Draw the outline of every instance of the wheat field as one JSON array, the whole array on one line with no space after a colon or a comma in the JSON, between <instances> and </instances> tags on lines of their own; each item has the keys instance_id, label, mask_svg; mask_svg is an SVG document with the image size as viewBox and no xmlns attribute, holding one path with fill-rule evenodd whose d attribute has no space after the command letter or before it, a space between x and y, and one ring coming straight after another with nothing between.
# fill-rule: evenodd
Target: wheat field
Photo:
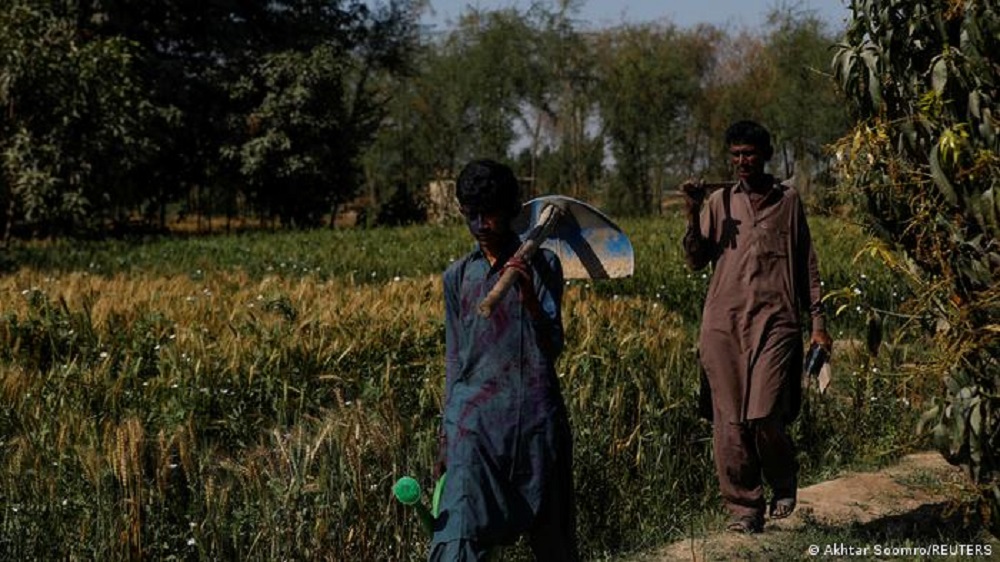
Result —
<instances>
[{"instance_id":1,"label":"wheat field","mask_svg":"<svg viewBox=\"0 0 1000 562\"><path fill-rule=\"evenodd\" d=\"M11 250L0 285L0 558L12 560L422 560L427 541L414 515L392 500L391 484L407 473L429 486L443 383L444 334L440 271L472 246L460 226L258 234L134 242L34 243ZM710 426L697 416L696 326L707 276L686 271L679 253L680 224L671 218L624 220L636 251L637 275L626 280L569 282L564 299L566 348L557 367L573 425L579 536L587 559L608 559L688 534L718 507L710 454ZM923 349L887 320L887 352L873 358L862 349L864 318L872 309L904 313L906 288L862 252L869 240L839 220L812 219L827 287L841 296L830 304L833 335L843 343L835 359L836 382L826 397L810 396L811 406L796 425L804 481L819 479L846 466L883 463L927 443L912 428L938 383L908 366L918 362ZM525 559L523 548L515 547L507 559Z\"/></svg>"}]
</instances>

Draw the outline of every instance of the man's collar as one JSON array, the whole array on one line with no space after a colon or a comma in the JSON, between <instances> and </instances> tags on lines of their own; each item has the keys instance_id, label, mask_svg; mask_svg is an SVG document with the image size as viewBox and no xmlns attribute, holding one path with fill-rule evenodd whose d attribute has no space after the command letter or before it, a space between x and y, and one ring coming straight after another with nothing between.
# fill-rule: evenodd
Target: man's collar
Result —
<instances>
[{"instance_id":1,"label":"man's collar","mask_svg":"<svg viewBox=\"0 0 1000 562\"><path fill-rule=\"evenodd\" d=\"M734 192L741 192L750 193L751 191L748 185L741 180L737 180L734 186ZM773 175L767 174L766 176L769 180L771 186L769 191L779 190L779 183Z\"/></svg>"}]
</instances>

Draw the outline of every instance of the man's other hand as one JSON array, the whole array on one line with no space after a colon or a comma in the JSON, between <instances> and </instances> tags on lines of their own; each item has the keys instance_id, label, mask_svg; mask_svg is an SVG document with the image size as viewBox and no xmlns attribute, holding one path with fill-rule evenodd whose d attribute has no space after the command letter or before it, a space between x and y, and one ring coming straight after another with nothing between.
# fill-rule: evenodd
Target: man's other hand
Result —
<instances>
[{"instance_id":1,"label":"man's other hand","mask_svg":"<svg viewBox=\"0 0 1000 562\"><path fill-rule=\"evenodd\" d=\"M679 186L679 190L684 198L687 208L689 212L697 212L700 208L706 196L707 192L704 182L699 180L689 179Z\"/></svg>"},{"instance_id":2,"label":"man's other hand","mask_svg":"<svg viewBox=\"0 0 1000 562\"><path fill-rule=\"evenodd\" d=\"M813 330L811 336L811 344L817 344L823 347L828 353L832 355L833 339L825 329L821 329L817 330Z\"/></svg>"}]
</instances>

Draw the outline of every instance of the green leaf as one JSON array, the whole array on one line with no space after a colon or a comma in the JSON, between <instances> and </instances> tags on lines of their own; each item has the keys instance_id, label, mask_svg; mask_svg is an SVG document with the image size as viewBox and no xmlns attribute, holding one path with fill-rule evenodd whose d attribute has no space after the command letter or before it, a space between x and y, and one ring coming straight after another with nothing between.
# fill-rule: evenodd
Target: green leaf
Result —
<instances>
[{"instance_id":1,"label":"green leaf","mask_svg":"<svg viewBox=\"0 0 1000 562\"><path fill-rule=\"evenodd\" d=\"M943 94L948 80L948 67L946 58L941 54L934 59L931 74L932 89L939 94Z\"/></svg>"},{"instance_id":2,"label":"green leaf","mask_svg":"<svg viewBox=\"0 0 1000 562\"><path fill-rule=\"evenodd\" d=\"M958 205L959 199L957 194L953 186L941 167L939 152L939 146L936 142L930 151L929 162L932 179L939 191L945 198L948 203L952 205Z\"/></svg>"},{"instance_id":3,"label":"green leaf","mask_svg":"<svg viewBox=\"0 0 1000 562\"><path fill-rule=\"evenodd\" d=\"M993 117L990 108L986 107L981 110L983 116L978 128L978 132L987 145L995 145L995 140L996 130L993 124Z\"/></svg>"},{"instance_id":4,"label":"green leaf","mask_svg":"<svg viewBox=\"0 0 1000 562\"><path fill-rule=\"evenodd\" d=\"M878 107L882 105L882 93L880 77L881 75L879 68L879 58L877 52L874 48L867 48L862 51L861 56L868 70L868 84L869 96L874 106Z\"/></svg>"},{"instance_id":5,"label":"green leaf","mask_svg":"<svg viewBox=\"0 0 1000 562\"><path fill-rule=\"evenodd\" d=\"M979 206L981 212L984 219L984 226L988 231L992 229L992 235L995 236L1000 228L1000 205L996 196L995 188L991 187L982 193L980 197Z\"/></svg>"},{"instance_id":6,"label":"green leaf","mask_svg":"<svg viewBox=\"0 0 1000 562\"><path fill-rule=\"evenodd\" d=\"M942 413L942 409L940 405L936 405L926 411L921 415L917 425L917 433L924 433L928 425L941 417ZM932 429L936 430L937 425Z\"/></svg>"},{"instance_id":7,"label":"green leaf","mask_svg":"<svg viewBox=\"0 0 1000 562\"><path fill-rule=\"evenodd\" d=\"M966 412L964 411L954 412L955 415L951 421L951 428L948 446L950 452L952 456L958 456L962 450L966 439ZM968 460L965 458L961 458L962 461Z\"/></svg>"},{"instance_id":8,"label":"green leaf","mask_svg":"<svg viewBox=\"0 0 1000 562\"><path fill-rule=\"evenodd\" d=\"M975 119L981 119L982 114L980 106L982 97L982 95L978 90L974 90L969 93L968 99L969 115Z\"/></svg>"},{"instance_id":9,"label":"green leaf","mask_svg":"<svg viewBox=\"0 0 1000 562\"><path fill-rule=\"evenodd\" d=\"M854 50L845 45L841 45L840 49L834 58L833 63L834 74L839 78L841 87L846 91L851 90L847 85L851 82L853 70L858 56Z\"/></svg>"},{"instance_id":10,"label":"green leaf","mask_svg":"<svg viewBox=\"0 0 1000 562\"><path fill-rule=\"evenodd\" d=\"M978 398L971 401L970 405L969 424L969 429L973 435L977 436L981 435L982 429L982 419L981 402Z\"/></svg>"}]
</instances>

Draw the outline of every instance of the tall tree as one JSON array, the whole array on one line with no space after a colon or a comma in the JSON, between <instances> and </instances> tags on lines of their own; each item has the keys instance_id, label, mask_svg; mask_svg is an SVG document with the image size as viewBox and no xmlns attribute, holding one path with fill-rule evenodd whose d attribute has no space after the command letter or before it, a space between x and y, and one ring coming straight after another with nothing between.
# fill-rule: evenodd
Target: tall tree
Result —
<instances>
[{"instance_id":1,"label":"tall tree","mask_svg":"<svg viewBox=\"0 0 1000 562\"><path fill-rule=\"evenodd\" d=\"M597 41L599 86L597 94L602 125L614 163L616 173L608 203L619 212L646 213L656 208L669 173L678 163L684 135L683 123L691 116L693 102L699 95L701 83L712 62L712 53L699 31L682 31L670 25L635 25L613 29L600 34Z\"/></svg>"},{"instance_id":2,"label":"tall tree","mask_svg":"<svg viewBox=\"0 0 1000 562\"><path fill-rule=\"evenodd\" d=\"M331 48L319 47L307 53L285 52L265 56L233 91L234 101L241 102L248 100L252 107L246 116L242 135L236 136L236 144L223 147L223 154L237 161L242 177L246 178L248 193L257 204L277 214L285 225L317 226L332 206L343 202L353 195L352 186L357 184L355 164L360 145L344 100L344 70L341 66L341 58ZM353 137L355 142L337 142L332 139Z\"/></svg>"},{"instance_id":3,"label":"tall tree","mask_svg":"<svg viewBox=\"0 0 1000 562\"><path fill-rule=\"evenodd\" d=\"M456 28L429 41L417 59L419 71L411 78L390 81L385 85L398 92L376 144L365 159L369 182L382 184L382 189L372 184L370 192L377 199L385 199L395 191L417 187L429 180L454 178L463 162L476 157L489 157L504 160L510 159L512 146L519 137L518 125L526 122L526 104L538 82L536 73L541 72L536 51L538 26L528 16L515 10L483 11L472 9L463 14Z\"/></svg>"},{"instance_id":4,"label":"tall tree","mask_svg":"<svg viewBox=\"0 0 1000 562\"><path fill-rule=\"evenodd\" d=\"M927 320L940 352L930 371L943 376L941 403L926 418L934 428L935 441L950 462L964 466L982 486L994 534L1000 531L1000 350L1000 239L1000 139L997 134L1000 93L1000 14L994 2L971 0L852 0L853 19L833 61L834 71L862 121L839 147L845 182L867 211L872 229L905 258L884 251L880 254L918 287L915 312Z\"/></svg>"},{"instance_id":5,"label":"tall tree","mask_svg":"<svg viewBox=\"0 0 1000 562\"><path fill-rule=\"evenodd\" d=\"M5 242L19 223L39 233L61 234L87 224L100 226L101 219L113 218L111 203L127 203L141 178L137 172L153 152L148 130L156 110L132 72L135 65L136 47L123 39L87 40L81 37L72 21L48 11L17 4L0 9L0 144L1 159L0 197L3 207L2 221Z\"/></svg>"},{"instance_id":6,"label":"tall tree","mask_svg":"<svg viewBox=\"0 0 1000 562\"><path fill-rule=\"evenodd\" d=\"M774 9L768 16L768 25L761 31L744 30L733 34L719 34L713 41L717 58L697 104L698 122L691 135L697 145L705 147L704 153L694 153L693 162L702 164L703 170L692 170L716 178L729 177L729 161L722 139L726 126L739 119L755 119L766 125L772 131L776 152L771 164L774 174L786 178L795 174L798 187L804 187L826 167L831 158L825 147L849 130L848 113L840 98L829 68L829 58L837 39L814 13L791 7Z\"/></svg>"},{"instance_id":7,"label":"tall tree","mask_svg":"<svg viewBox=\"0 0 1000 562\"><path fill-rule=\"evenodd\" d=\"M461 160L476 156L485 156L504 159L509 156L510 148L518 136L515 126L521 111L520 105L525 95L527 74L530 70L531 46L530 38L534 30L524 16L515 10L504 10L488 12L473 10L464 15L454 38L449 44L453 54L461 61L455 77L461 92L460 97L466 101L459 116L462 121L462 144L467 148Z\"/></svg>"},{"instance_id":8,"label":"tall tree","mask_svg":"<svg viewBox=\"0 0 1000 562\"><path fill-rule=\"evenodd\" d=\"M597 130L593 125L597 120L596 88L598 84L594 43L590 34L576 30L574 18L579 3L562 0L553 12L536 6L537 30L533 35L532 57L522 114L523 132L529 143L522 153L524 162L521 169L534 180L536 189L582 197L599 177L603 158L603 146Z\"/></svg>"},{"instance_id":9,"label":"tall tree","mask_svg":"<svg viewBox=\"0 0 1000 562\"><path fill-rule=\"evenodd\" d=\"M181 198L192 187L216 200L233 201L249 182L255 191L246 193L254 201L277 206L275 199L258 196L261 189L273 191L274 185L259 186L263 178L281 178L301 189L283 190L282 199L302 198L271 210L298 224L315 223L315 209L326 209L358 191L357 154L370 142L382 115L385 98L375 85L377 75L405 71L417 36L416 20L423 0L389 0L373 9L358 0L151 0L137 3L128 0L79 0L52 3L66 17L74 20L80 36L93 40L124 37L138 46L134 77L150 91L154 105L169 109L159 121L155 138L157 159L150 164L144 198L161 204ZM260 147L278 136L288 140L285 147L259 159ZM317 154L325 154L322 173L307 163L317 161ZM299 71L306 73L292 86L285 79ZM335 92L315 90L335 85L341 89ZM310 126L287 126L294 122Z\"/></svg>"},{"instance_id":10,"label":"tall tree","mask_svg":"<svg viewBox=\"0 0 1000 562\"><path fill-rule=\"evenodd\" d=\"M825 23L812 13L787 8L771 11L765 39L765 58L773 68L768 89L773 93L769 102L763 109L763 121L768 124L774 136L776 154L777 174L785 178L795 176L797 187L806 190L812 179L832 159L826 147L848 130L848 112L839 98L828 63L836 38L827 31Z\"/></svg>"},{"instance_id":11,"label":"tall tree","mask_svg":"<svg viewBox=\"0 0 1000 562\"><path fill-rule=\"evenodd\" d=\"M240 172L249 183L252 198L280 216L285 225L318 226L321 218L358 194L362 186L361 155L369 147L381 125L391 93L382 87L387 73L408 73L416 38L414 3L393 2L374 15L360 7L356 13L337 16L348 20L344 28L317 38L314 46L306 49L290 48L266 54L250 64L250 72L231 87L230 96L242 110L233 114L231 139L223 153L239 165Z\"/></svg>"}]
</instances>

